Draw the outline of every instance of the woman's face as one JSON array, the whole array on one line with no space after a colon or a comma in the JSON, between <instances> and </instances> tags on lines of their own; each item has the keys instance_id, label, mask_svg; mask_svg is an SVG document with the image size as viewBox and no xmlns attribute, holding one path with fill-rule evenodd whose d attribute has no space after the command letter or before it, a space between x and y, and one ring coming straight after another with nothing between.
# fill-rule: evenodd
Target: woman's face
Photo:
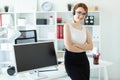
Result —
<instances>
[{"instance_id":1,"label":"woman's face","mask_svg":"<svg viewBox=\"0 0 120 80\"><path fill-rule=\"evenodd\" d=\"M85 8L79 7L75 10L74 20L77 22L81 22L85 19L86 15L86 11L83 9Z\"/></svg>"}]
</instances>

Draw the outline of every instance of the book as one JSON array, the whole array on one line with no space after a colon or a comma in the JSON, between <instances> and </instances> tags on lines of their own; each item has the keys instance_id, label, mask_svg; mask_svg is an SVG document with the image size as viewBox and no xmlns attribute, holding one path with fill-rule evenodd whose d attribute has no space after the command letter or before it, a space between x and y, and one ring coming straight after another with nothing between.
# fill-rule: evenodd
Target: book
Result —
<instances>
[{"instance_id":1,"label":"book","mask_svg":"<svg viewBox=\"0 0 120 80\"><path fill-rule=\"evenodd\" d=\"M63 39L63 25L59 25L60 29L59 27L60 30L59 31L60 39Z\"/></svg>"},{"instance_id":2,"label":"book","mask_svg":"<svg viewBox=\"0 0 120 80\"><path fill-rule=\"evenodd\" d=\"M63 25L57 25L57 39L63 39Z\"/></svg>"}]
</instances>

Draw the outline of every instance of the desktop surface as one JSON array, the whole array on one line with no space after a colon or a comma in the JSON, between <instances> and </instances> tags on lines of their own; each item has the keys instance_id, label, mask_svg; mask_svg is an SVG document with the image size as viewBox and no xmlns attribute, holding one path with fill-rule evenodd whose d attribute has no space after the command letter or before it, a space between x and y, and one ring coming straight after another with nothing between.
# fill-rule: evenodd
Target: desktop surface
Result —
<instances>
[{"instance_id":1,"label":"desktop surface","mask_svg":"<svg viewBox=\"0 0 120 80\"><path fill-rule=\"evenodd\" d=\"M59 79L59 78L67 76L67 74L66 73L63 65L59 65L58 68L58 70L56 71L51 71L41 72L38 74L44 77L40 78L42 77L38 78L36 78L36 79L32 77L29 77L29 74L25 73L19 73L12 76L10 76L6 74L1 74L0 76L0 80L52 80Z\"/></svg>"},{"instance_id":2,"label":"desktop surface","mask_svg":"<svg viewBox=\"0 0 120 80\"><path fill-rule=\"evenodd\" d=\"M37 80L57 80L61 79L62 80L61 78L66 77L67 76L64 66L64 64L60 64L59 66L58 64L58 70L56 71L51 71L41 72L39 73L44 75L45 73L46 77L40 79L39 77ZM91 69L97 69L95 68L101 69L101 67L104 73L104 80L109 80L109 78L107 72L107 67L111 65L112 65L112 63L107 61L100 60L99 63L100 61L99 65L94 65L93 63L93 59L91 58L89 58ZM0 74L0 80L36 80L34 79L33 79L29 77L28 78L25 74L24 76L24 72L23 74L19 74L19 77L17 74L13 76L10 76L6 74ZM62 61L65 59L61 58L59 59L58 60L58 61ZM97 80L100 80L100 73L99 75L99 79Z\"/></svg>"}]
</instances>

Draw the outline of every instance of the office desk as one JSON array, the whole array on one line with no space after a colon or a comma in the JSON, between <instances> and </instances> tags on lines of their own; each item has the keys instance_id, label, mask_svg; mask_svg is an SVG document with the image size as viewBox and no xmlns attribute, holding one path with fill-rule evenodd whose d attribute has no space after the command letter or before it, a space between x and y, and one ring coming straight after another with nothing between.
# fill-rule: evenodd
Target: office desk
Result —
<instances>
[{"instance_id":1,"label":"office desk","mask_svg":"<svg viewBox=\"0 0 120 80\"><path fill-rule=\"evenodd\" d=\"M87 58L89 59L90 65L90 69L98 69L98 80L102 80L100 79L101 75L100 77L101 71L103 68L103 72L104 76L103 75L104 79L105 80L109 80L107 69L107 66L108 68L111 64L112 66L112 63L107 61L101 60L99 60L99 64L97 65L93 64L93 58L91 57ZM64 61L64 59L62 58L60 58L59 61Z\"/></svg>"},{"instance_id":2,"label":"office desk","mask_svg":"<svg viewBox=\"0 0 120 80\"><path fill-rule=\"evenodd\" d=\"M58 70L57 71L53 71L41 72L39 73L43 75L43 74L47 76L48 77L42 78L38 78L37 80L56 80L63 77L67 76L67 74L66 73L63 65L59 65L58 68ZM27 75L24 75L24 72L23 74L13 75L15 76L10 76L6 74L0 74L0 80L36 80L34 79Z\"/></svg>"},{"instance_id":3,"label":"office desk","mask_svg":"<svg viewBox=\"0 0 120 80\"><path fill-rule=\"evenodd\" d=\"M54 71L42 72L40 73L47 75L47 77L42 79L37 79L40 80L59 80L57 79L61 80L63 80L59 78L63 78L67 76L66 71L65 73L64 63L63 65L59 65L58 67L58 71ZM104 80L109 80L108 77L107 71L107 67L111 65L112 63L106 61L100 60L99 61L99 65L94 65L93 62L93 58L89 58L90 64L90 68L93 69L99 69L99 79L97 80L100 80L100 70L103 69L104 71ZM35 80L29 77L26 77L26 76L22 74L23 75L18 76L14 75L16 76L10 76L2 74L0 76L0 80ZM62 61L64 60L62 59L58 59Z\"/></svg>"},{"instance_id":4,"label":"office desk","mask_svg":"<svg viewBox=\"0 0 120 80\"><path fill-rule=\"evenodd\" d=\"M100 79L101 70L103 69L104 76L104 80L109 80L108 77L107 67L111 65L112 65L112 63L107 61L99 60L99 64L98 65L94 65L93 62L93 58L89 58L90 65L90 69L98 69L99 71L99 78L98 76L99 79L97 80L101 80Z\"/></svg>"}]
</instances>

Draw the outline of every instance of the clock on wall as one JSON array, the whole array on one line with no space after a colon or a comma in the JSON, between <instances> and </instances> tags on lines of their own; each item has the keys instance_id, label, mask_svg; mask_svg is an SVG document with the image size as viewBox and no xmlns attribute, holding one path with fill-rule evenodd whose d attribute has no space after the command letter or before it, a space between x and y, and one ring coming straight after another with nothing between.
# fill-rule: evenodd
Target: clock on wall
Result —
<instances>
[{"instance_id":1,"label":"clock on wall","mask_svg":"<svg viewBox=\"0 0 120 80\"><path fill-rule=\"evenodd\" d=\"M47 1L48 2L43 2L41 6L42 10L47 11L53 10L52 9L52 3Z\"/></svg>"}]
</instances>

